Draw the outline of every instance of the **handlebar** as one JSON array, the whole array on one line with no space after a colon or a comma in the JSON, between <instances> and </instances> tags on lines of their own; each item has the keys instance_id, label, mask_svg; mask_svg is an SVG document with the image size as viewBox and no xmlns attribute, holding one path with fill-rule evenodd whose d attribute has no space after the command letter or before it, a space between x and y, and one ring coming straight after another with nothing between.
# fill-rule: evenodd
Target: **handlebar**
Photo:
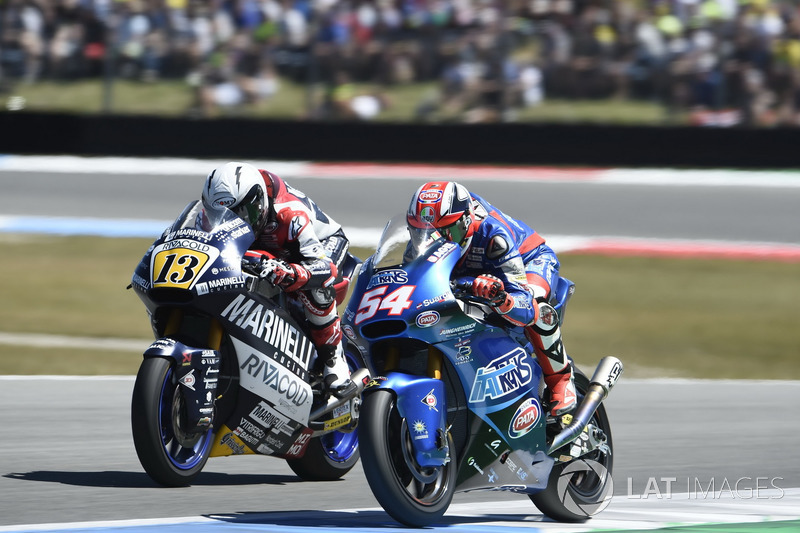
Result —
<instances>
[{"instance_id":1,"label":"handlebar","mask_svg":"<svg viewBox=\"0 0 800 533\"><path fill-rule=\"evenodd\" d=\"M475 277L461 276L450 281L451 290L456 298L461 298L468 297L475 298L472 294L472 287Z\"/></svg>"}]
</instances>

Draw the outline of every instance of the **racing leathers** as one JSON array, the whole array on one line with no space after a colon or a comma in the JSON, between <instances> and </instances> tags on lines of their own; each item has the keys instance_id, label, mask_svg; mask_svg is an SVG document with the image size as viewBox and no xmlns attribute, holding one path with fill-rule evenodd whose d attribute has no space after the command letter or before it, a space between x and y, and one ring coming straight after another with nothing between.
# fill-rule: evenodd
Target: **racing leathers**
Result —
<instances>
[{"instance_id":1,"label":"racing leathers","mask_svg":"<svg viewBox=\"0 0 800 533\"><path fill-rule=\"evenodd\" d=\"M477 276L476 283L489 284L494 277L502 283L501 289L507 293L503 300L494 302L494 310L515 326L522 327L526 337L532 344L550 394L551 414L558 417L574 408L576 400L572 365L564 350L557 313L549 302L550 294L558 279L559 263L557 256L541 236L526 224L506 215L475 193L470 193L474 212L473 235L468 247L453 274ZM473 287L473 291L481 291L483 287Z\"/></svg>"},{"instance_id":2,"label":"racing leathers","mask_svg":"<svg viewBox=\"0 0 800 533\"><path fill-rule=\"evenodd\" d=\"M350 385L348 368L343 356L340 320L337 312L335 283L341 281L340 271L347 255L349 244L340 225L321 210L313 200L300 191L292 187L274 173L259 169L271 200L266 206L266 219L245 257L261 265L262 275L284 290L290 298L302 306L319 359L324 365L323 372L326 388L341 392ZM273 257L280 261L269 261Z\"/></svg>"}]
</instances>

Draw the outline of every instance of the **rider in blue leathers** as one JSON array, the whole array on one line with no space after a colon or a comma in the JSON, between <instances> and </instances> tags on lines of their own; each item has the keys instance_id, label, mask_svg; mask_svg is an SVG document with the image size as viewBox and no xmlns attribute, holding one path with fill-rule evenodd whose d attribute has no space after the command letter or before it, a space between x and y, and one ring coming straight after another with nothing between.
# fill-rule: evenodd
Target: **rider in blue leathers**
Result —
<instances>
[{"instance_id":1,"label":"rider in blue leathers","mask_svg":"<svg viewBox=\"0 0 800 533\"><path fill-rule=\"evenodd\" d=\"M558 279L559 263L556 255L541 236L526 224L510 217L479 196L458 183L446 181L427 182L419 188L412 198L407 215L409 229L434 227L447 239L460 245L462 249L462 258L453 273L454 277L467 275L476 277L472 287L473 294L489 301L494 311L515 326L521 327L532 344L550 393L551 415L559 416L572 410L576 402L572 364L564 351L557 313L549 302L550 293Z\"/></svg>"}]
</instances>

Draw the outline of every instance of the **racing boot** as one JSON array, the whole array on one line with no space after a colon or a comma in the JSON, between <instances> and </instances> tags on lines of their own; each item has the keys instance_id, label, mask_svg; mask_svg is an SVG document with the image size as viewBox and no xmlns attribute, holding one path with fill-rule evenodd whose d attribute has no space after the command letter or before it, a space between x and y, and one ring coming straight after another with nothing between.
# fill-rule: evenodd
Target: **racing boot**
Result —
<instances>
[{"instance_id":1,"label":"racing boot","mask_svg":"<svg viewBox=\"0 0 800 533\"><path fill-rule=\"evenodd\" d=\"M335 346L327 345L318 348L319 355L324 359L323 376L323 382L325 390L330 394L339 398L343 398L349 395L357 389L356 385L350 378L350 372L340 343Z\"/></svg>"},{"instance_id":2,"label":"racing boot","mask_svg":"<svg viewBox=\"0 0 800 533\"><path fill-rule=\"evenodd\" d=\"M550 404L551 408L550 413L552 417L558 417L571 411L576 407L576 392L574 384L574 375L571 363L567 364L566 368L558 372L544 376L544 380L550 392Z\"/></svg>"},{"instance_id":3,"label":"racing boot","mask_svg":"<svg viewBox=\"0 0 800 533\"><path fill-rule=\"evenodd\" d=\"M542 370L544 380L550 394L551 416L558 417L574 409L577 401L572 364L567 357L562 343L558 317L554 308L548 302L538 302L539 312L537 320L531 325L525 328L525 334L533 345L537 360Z\"/></svg>"}]
</instances>

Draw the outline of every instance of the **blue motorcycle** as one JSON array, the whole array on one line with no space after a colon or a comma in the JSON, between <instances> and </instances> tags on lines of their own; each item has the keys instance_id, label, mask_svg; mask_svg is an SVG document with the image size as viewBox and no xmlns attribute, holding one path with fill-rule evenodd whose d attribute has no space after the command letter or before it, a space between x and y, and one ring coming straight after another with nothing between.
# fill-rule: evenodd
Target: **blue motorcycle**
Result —
<instances>
[{"instance_id":1,"label":"blue motorcycle","mask_svg":"<svg viewBox=\"0 0 800 533\"><path fill-rule=\"evenodd\" d=\"M452 271L461 257L459 246L442 238L436 231L410 234L403 215L388 222L375 253L362 264L349 303L343 314L343 329L351 359L363 358L373 378L363 395L358 431L362 463L370 488L385 511L398 522L413 527L429 525L442 517L456 492L480 490L505 491L528 495L541 513L560 521L582 521L603 509L611 498L612 436L608 418L602 403L622 372L622 363L612 356L602 359L591 380L576 368L577 409L570 415L550 418L542 372L523 333L492 312L485 302L470 296L468 278L451 280ZM575 285L563 277L554 291L554 306L563 322L565 307Z\"/></svg>"}]
</instances>

